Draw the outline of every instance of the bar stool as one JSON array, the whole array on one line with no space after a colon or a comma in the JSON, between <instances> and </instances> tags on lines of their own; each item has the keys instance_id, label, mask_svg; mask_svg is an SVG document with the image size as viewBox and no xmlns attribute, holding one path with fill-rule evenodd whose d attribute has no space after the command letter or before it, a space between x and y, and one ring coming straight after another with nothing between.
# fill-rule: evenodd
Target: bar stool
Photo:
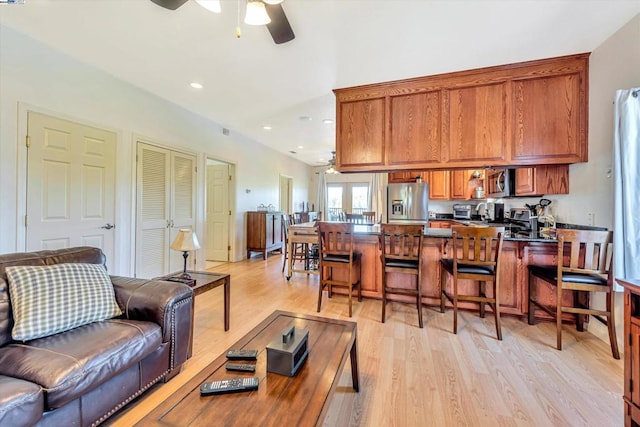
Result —
<instances>
[{"instance_id":1,"label":"bar stool","mask_svg":"<svg viewBox=\"0 0 640 427\"><path fill-rule=\"evenodd\" d=\"M585 318L589 314L608 327L609 338L613 357L620 360L614 318L614 305L613 277L611 265L613 231L557 229L558 246L557 265L529 265L528 298L528 324L534 324L536 308L540 308L556 320L557 349L562 350L562 323L563 313L571 313L575 315L576 327L578 331L583 331ZM555 307L537 300L538 278L555 289ZM606 306L604 310L591 308L589 304L589 292L601 292L606 294ZM573 305L563 305L563 295L565 290L573 291Z\"/></svg>"},{"instance_id":2,"label":"bar stool","mask_svg":"<svg viewBox=\"0 0 640 427\"><path fill-rule=\"evenodd\" d=\"M416 300L419 327L423 328L421 289L421 277L422 269L420 260L423 243L424 229L422 225L388 224L382 224L380 229L379 244L381 252L382 270L382 323L385 323L385 312L387 301L387 294L396 294L414 296ZM387 273L400 273L415 276L415 284L411 288L392 286L387 286Z\"/></svg>"},{"instance_id":3,"label":"bar stool","mask_svg":"<svg viewBox=\"0 0 640 427\"><path fill-rule=\"evenodd\" d=\"M453 257L441 259L441 312L445 313L445 303L447 298L453 305L454 315L453 333L457 335L458 302L463 301L479 303L479 311L480 317L485 318L485 304L489 305L494 313L497 336L497 340L502 340L500 317L500 307L498 299L500 284L499 275L504 227L489 227L457 226L452 228L452 249ZM479 290L476 295L459 295L459 279L469 279L477 282ZM446 291L447 274L452 275L452 293ZM491 296L486 295L486 282L493 282L493 291Z\"/></svg>"},{"instance_id":4,"label":"bar stool","mask_svg":"<svg viewBox=\"0 0 640 427\"><path fill-rule=\"evenodd\" d=\"M301 244L295 244L292 249L292 253L289 253L289 225L293 224L291 216L287 214L283 214L281 218L282 218L282 227L284 238L284 252L283 250L284 257L282 269L283 273L289 257L290 257L292 261L292 265L294 265L296 261L301 261L306 262L306 258L303 245Z\"/></svg>"},{"instance_id":5,"label":"bar stool","mask_svg":"<svg viewBox=\"0 0 640 427\"><path fill-rule=\"evenodd\" d=\"M354 223L319 222L318 226L320 257L320 279L317 311L320 313L323 291L326 286L328 290L328 297L332 298L332 286L346 287L348 291L349 309L349 317L352 317L352 296L354 288L357 288L358 301L362 300L360 277L361 268L360 253L354 251L353 235Z\"/></svg>"}]
</instances>

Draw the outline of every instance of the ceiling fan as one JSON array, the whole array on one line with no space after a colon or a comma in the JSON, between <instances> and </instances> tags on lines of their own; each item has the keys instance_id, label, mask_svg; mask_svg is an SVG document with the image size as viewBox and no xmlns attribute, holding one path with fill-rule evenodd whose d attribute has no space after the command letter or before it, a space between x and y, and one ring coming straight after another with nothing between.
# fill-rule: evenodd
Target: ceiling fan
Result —
<instances>
[{"instance_id":1,"label":"ceiling fan","mask_svg":"<svg viewBox=\"0 0 640 427\"><path fill-rule=\"evenodd\" d=\"M325 173L330 174L339 174L340 172L336 170L335 165L336 167L336 152L332 150L332 158L329 160L327 165L328 167L325 171Z\"/></svg>"},{"instance_id":2,"label":"ceiling fan","mask_svg":"<svg viewBox=\"0 0 640 427\"><path fill-rule=\"evenodd\" d=\"M259 9L264 8L270 20L266 25L275 43L280 44L293 40L295 36L281 4L283 0L247 0L247 4L252 3ZM171 10L175 10L184 4L187 0L150 0L154 3L164 8ZM207 2L198 1L207 9L211 10L205 3ZM246 0L237 0L241 2ZM219 12L219 3L217 11Z\"/></svg>"}]
</instances>

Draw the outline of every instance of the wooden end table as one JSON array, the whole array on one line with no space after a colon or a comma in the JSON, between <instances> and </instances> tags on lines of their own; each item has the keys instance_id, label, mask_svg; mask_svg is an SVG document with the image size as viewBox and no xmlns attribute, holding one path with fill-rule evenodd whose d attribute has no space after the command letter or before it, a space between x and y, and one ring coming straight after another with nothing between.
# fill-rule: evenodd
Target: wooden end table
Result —
<instances>
[{"instance_id":1,"label":"wooden end table","mask_svg":"<svg viewBox=\"0 0 640 427\"><path fill-rule=\"evenodd\" d=\"M353 388L357 393L359 386L357 352L357 323L308 315L276 311L233 345L229 349L258 349L255 373L230 372L225 370L226 351L141 420L136 426L247 426L270 425L295 426L316 426L322 424L347 359L350 358ZM309 332L309 355L295 377L289 377L266 371L267 361L266 346L281 335L283 329L292 325L298 328L307 328ZM200 396L199 387L203 382L253 376L259 377L259 388L255 391L221 395Z\"/></svg>"},{"instance_id":2,"label":"wooden end table","mask_svg":"<svg viewBox=\"0 0 640 427\"><path fill-rule=\"evenodd\" d=\"M190 286L192 289L195 296L220 286L224 286L224 330L228 332L230 323L229 319L230 307L230 275L218 273L197 271L187 271L195 282L195 284ZM177 272L169 275L156 278L153 280L166 280L180 275L184 272Z\"/></svg>"}]
</instances>

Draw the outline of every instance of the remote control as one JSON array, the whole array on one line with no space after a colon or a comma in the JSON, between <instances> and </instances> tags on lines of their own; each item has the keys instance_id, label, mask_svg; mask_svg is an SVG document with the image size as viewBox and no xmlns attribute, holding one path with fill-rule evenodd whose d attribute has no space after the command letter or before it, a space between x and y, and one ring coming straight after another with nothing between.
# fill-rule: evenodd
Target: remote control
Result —
<instances>
[{"instance_id":1,"label":"remote control","mask_svg":"<svg viewBox=\"0 0 640 427\"><path fill-rule=\"evenodd\" d=\"M203 383L200 387L200 395L210 395L232 393L257 390L258 388L258 377L253 377L249 378L240 378L208 382Z\"/></svg>"},{"instance_id":2,"label":"remote control","mask_svg":"<svg viewBox=\"0 0 640 427\"><path fill-rule=\"evenodd\" d=\"M232 360L257 360L258 350L229 350L226 355L227 359Z\"/></svg>"},{"instance_id":3,"label":"remote control","mask_svg":"<svg viewBox=\"0 0 640 427\"><path fill-rule=\"evenodd\" d=\"M255 365L251 364L235 363L227 363L226 366L226 370L233 371L251 372L255 372Z\"/></svg>"}]
</instances>

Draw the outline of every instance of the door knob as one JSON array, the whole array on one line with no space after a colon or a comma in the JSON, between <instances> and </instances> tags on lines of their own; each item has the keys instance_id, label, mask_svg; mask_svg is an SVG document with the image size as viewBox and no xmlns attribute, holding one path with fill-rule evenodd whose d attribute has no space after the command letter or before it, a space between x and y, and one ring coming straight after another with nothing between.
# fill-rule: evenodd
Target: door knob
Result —
<instances>
[{"instance_id":1,"label":"door knob","mask_svg":"<svg viewBox=\"0 0 640 427\"><path fill-rule=\"evenodd\" d=\"M100 228L108 230L115 228L115 225L107 223L107 224L101 227Z\"/></svg>"}]
</instances>

